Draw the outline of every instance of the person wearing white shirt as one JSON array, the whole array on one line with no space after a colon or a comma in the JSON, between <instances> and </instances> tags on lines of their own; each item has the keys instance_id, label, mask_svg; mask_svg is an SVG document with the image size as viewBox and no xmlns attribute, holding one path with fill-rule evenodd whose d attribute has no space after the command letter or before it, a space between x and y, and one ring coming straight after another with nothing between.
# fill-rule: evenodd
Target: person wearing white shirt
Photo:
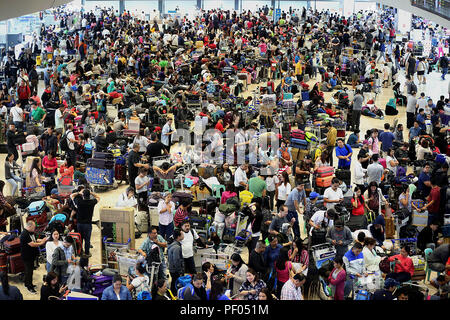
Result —
<instances>
[{"instance_id":1,"label":"person wearing white shirt","mask_svg":"<svg viewBox=\"0 0 450 320\"><path fill-rule=\"evenodd\" d=\"M185 268L187 273L192 274L196 274L196 268L194 260L194 241L197 241L199 238L199 236L195 230L190 228L190 223L187 219L182 222L181 228L184 233L184 237L182 241L181 240L182 253L184 261Z\"/></svg>"},{"instance_id":2,"label":"person wearing white shirt","mask_svg":"<svg viewBox=\"0 0 450 320\"><path fill-rule=\"evenodd\" d=\"M354 176L355 180L354 183L359 186L359 187L364 186L365 180L365 178L367 170L362 167L361 161L364 160L363 156L362 155L358 155L358 161L354 162L355 166L354 167Z\"/></svg>"},{"instance_id":3,"label":"person wearing white shirt","mask_svg":"<svg viewBox=\"0 0 450 320\"><path fill-rule=\"evenodd\" d=\"M21 108L19 103L15 105L10 109L10 117L12 117L12 120L16 127L17 128L22 130L23 129L24 113L23 109Z\"/></svg>"},{"instance_id":4,"label":"person wearing white shirt","mask_svg":"<svg viewBox=\"0 0 450 320\"><path fill-rule=\"evenodd\" d=\"M139 153L145 153L147 149L149 142L148 138L143 135L142 136L143 132L139 132L135 137L133 141L133 144L137 143L138 145L139 143Z\"/></svg>"},{"instance_id":5,"label":"person wearing white shirt","mask_svg":"<svg viewBox=\"0 0 450 320\"><path fill-rule=\"evenodd\" d=\"M364 259L364 263L368 272L378 272L380 271L379 264L381 260L381 258L377 253L375 249L376 244L376 240L370 237L366 238L365 237L363 251L362 251Z\"/></svg>"},{"instance_id":6,"label":"person wearing white shirt","mask_svg":"<svg viewBox=\"0 0 450 320\"><path fill-rule=\"evenodd\" d=\"M417 103L416 108L417 110L424 109L425 109L425 108L427 104L427 100L424 93L421 93L419 99L417 99Z\"/></svg>"},{"instance_id":7,"label":"person wearing white shirt","mask_svg":"<svg viewBox=\"0 0 450 320\"><path fill-rule=\"evenodd\" d=\"M281 180L279 184L278 185L276 194L277 200L276 204L277 210L277 212L279 212L282 205L284 205L288 197L292 190L291 186L289 182L289 178L288 173L284 171L281 176Z\"/></svg>"},{"instance_id":8,"label":"person wearing white shirt","mask_svg":"<svg viewBox=\"0 0 450 320\"><path fill-rule=\"evenodd\" d=\"M65 106L61 105L60 106L55 112L55 131L62 133L63 132L64 124L64 111L63 113L64 107Z\"/></svg>"},{"instance_id":9,"label":"person wearing white shirt","mask_svg":"<svg viewBox=\"0 0 450 320\"><path fill-rule=\"evenodd\" d=\"M164 200L160 200L157 208L159 216L159 234L167 240L172 235L174 230L173 221L175 206L174 202L172 202L172 194L167 194Z\"/></svg>"},{"instance_id":10,"label":"person wearing white shirt","mask_svg":"<svg viewBox=\"0 0 450 320\"><path fill-rule=\"evenodd\" d=\"M46 244L46 260L47 260L46 264L46 268L47 272L50 272L52 268L52 263L54 250L62 245L62 241L60 239L60 235L58 231L54 230L51 235L51 240L47 241Z\"/></svg>"},{"instance_id":11,"label":"person wearing white shirt","mask_svg":"<svg viewBox=\"0 0 450 320\"><path fill-rule=\"evenodd\" d=\"M137 207L137 200L135 196L134 190L130 187L120 195L118 200L116 204L116 207Z\"/></svg>"},{"instance_id":12,"label":"person wearing white shirt","mask_svg":"<svg viewBox=\"0 0 450 320\"><path fill-rule=\"evenodd\" d=\"M248 164L243 164L238 168L236 170L234 176L234 184L236 188L240 191L242 191L248 189L248 177L247 179Z\"/></svg>"},{"instance_id":13,"label":"person wearing white shirt","mask_svg":"<svg viewBox=\"0 0 450 320\"><path fill-rule=\"evenodd\" d=\"M332 181L332 185L325 190L324 195L324 203L327 209L335 208L334 207L335 205L342 202L344 197L343 196L342 190L339 186L339 181L337 178L333 178Z\"/></svg>"},{"instance_id":14,"label":"person wearing white shirt","mask_svg":"<svg viewBox=\"0 0 450 320\"><path fill-rule=\"evenodd\" d=\"M312 233L313 229L321 229L323 224L324 225L325 225L327 229L333 226L334 222L335 211L334 209L330 209L326 211L324 210L319 210L314 213L309 222L311 228L309 232L310 236L312 236Z\"/></svg>"}]
</instances>

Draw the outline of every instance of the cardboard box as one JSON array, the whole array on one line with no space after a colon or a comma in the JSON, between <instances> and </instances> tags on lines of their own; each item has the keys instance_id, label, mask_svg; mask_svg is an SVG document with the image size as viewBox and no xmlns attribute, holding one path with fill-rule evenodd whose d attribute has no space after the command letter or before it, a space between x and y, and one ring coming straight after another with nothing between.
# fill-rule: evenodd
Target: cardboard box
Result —
<instances>
[{"instance_id":1,"label":"cardboard box","mask_svg":"<svg viewBox=\"0 0 450 320\"><path fill-rule=\"evenodd\" d=\"M299 151L301 151L297 148L291 148L292 160L293 161L297 161L299 156Z\"/></svg>"},{"instance_id":2,"label":"cardboard box","mask_svg":"<svg viewBox=\"0 0 450 320\"><path fill-rule=\"evenodd\" d=\"M296 160L303 160L305 156L309 154L309 150L306 150L300 149L298 155L298 159Z\"/></svg>"},{"instance_id":3,"label":"cardboard box","mask_svg":"<svg viewBox=\"0 0 450 320\"><path fill-rule=\"evenodd\" d=\"M101 207L100 210L100 219L102 230L101 234L103 239L106 235L107 239L107 242L121 243L126 244L129 238L131 240L129 248L135 248L135 235L134 208L121 208Z\"/></svg>"}]
</instances>

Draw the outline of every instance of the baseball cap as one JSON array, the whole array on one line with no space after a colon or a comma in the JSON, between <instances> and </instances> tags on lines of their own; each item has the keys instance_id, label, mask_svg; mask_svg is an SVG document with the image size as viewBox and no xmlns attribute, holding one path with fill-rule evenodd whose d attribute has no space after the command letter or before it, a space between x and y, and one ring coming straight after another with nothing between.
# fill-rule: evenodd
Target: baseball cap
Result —
<instances>
[{"instance_id":1,"label":"baseball cap","mask_svg":"<svg viewBox=\"0 0 450 320\"><path fill-rule=\"evenodd\" d=\"M312 200L320 196L319 195L317 192L311 192L309 196L310 199Z\"/></svg>"},{"instance_id":2,"label":"baseball cap","mask_svg":"<svg viewBox=\"0 0 450 320\"><path fill-rule=\"evenodd\" d=\"M400 283L396 280L391 278L389 278L385 280L384 286L387 290L387 288L399 286Z\"/></svg>"}]
</instances>

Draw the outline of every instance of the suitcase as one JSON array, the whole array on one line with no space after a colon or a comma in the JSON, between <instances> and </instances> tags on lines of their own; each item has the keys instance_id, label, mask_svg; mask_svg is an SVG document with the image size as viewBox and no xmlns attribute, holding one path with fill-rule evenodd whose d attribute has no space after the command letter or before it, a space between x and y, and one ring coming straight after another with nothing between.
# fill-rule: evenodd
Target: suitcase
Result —
<instances>
[{"instance_id":1,"label":"suitcase","mask_svg":"<svg viewBox=\"0 0 450 320\"><path fill-rule=\"evenodd\" d=\"M317 177L316 180L316 185L319 187L330 187L332 182L333 176L330 176L326 177Z\"/></svg>"},{"instance_id":2,"label":"suitcase","mask_svg":"<svg viewBox=\"0 0 450 320\"><path fill-rule=\"evenodd\" d=\"M337 135L338 139L339 137L341 138L345 138L346 132L346 130L344 129L339 129L341 130L337 130Z\"/></svg>"},{"instance_id":3,"label":"suitcase","mask_svg":"<svg viewBox=\"0 0 450 320\"><path fill-rule=\"evenodd\" d=\"M39 215L29 216L26 219L26 221L34 221L36 225L36 227L44 226L46 225L48 221L47 217L47 213L44 211L43 213Z\"/></svg>"},{"instance_id":4,"label":"suitcase","mask_svg":"<svg viewBox=\"0 0 450 320\"><path fill-rule=\"evenodd\" d=\"M149 207L149 211L150 223L151 226L159 226L159 213L157 207Z\"/></svg>"},{"instance_id":5,"label":"suitcase","mask_svg":"<svg viewBox=\"0 0 450 320\"><path fill-rule=\"evenodd\" d=\"M86 167L87 166L88 167L100 169L113 169L115 164L115 163L114 159L101 159L95 158L95 154L94 157L94 158L87 159Z\"/></svg>"},{"instance_id":6,"label":"suitcase","mask_svg":"<svg viewBox=\"0 0 450 320\"><path fill-rule=\"evenodd\" d=\"M8 255L7 259L8 261L8 273L13 274L18 274L24 272L25 270L24 264L20 253L19 253L12 255Z\"/></svg>"},{"instance_id":7,"label":"suitcase","mask_svg":"<svg viewBox=\"0 0 450 320\"><path fill-rule=\"evenodd\" d=\"M135 212L135 224L139 232L143 233L147 233L149 228L149 216L147 212L145 211L139 211Z\"/></svg>"},{"instance_id":8,"label":"suitcase","mask_svg":"<svg viewBox=\"0 0 450 320\"><path fill-rule=\"evenodd\" d=\"M7 265L8 261L7 256L7 254L3 252L0 252L0 272L8 273Z\"/></svg>"},{"instance_id":9,"label":"suitcase","mask_svg":"<svg viewBox=\"0 0 450 320\"><path fill-rule=\"evenodd\" d=\"M10 241L5 241L4 244L4 249L6 254L9 255L13 255L19 253L20 253L21 249L20 240L21 239L17 237Z\"/></svg>"},{"instance_id":10,"label":"suitcase","mask_svg":"<svg viewBox=\"0 0 450 320\"><path fill-rule=\"evenodd\" d=\"M330 166L327 166L323 167L319 167L317 171L316 170L317 176L318 178L322 178L326 177L333 176L334 172L334 167Z\"/></svg>"},{"instance_id":11,"label":"suitcase","mask_svg":"<svg viewBox=\"0 0 450 320\"><path fill-rule=\"evenodd\" d=\"M291 146L292 148L296 148L304 150L307 150L308 148L308 141L299 139L291 138Z\"/></svg>"},{"instance_id":12,"label":"suitcase","mask_svg":"<svg viewBox=\"0 0 450 320\"><path fill-rule=\"evenodd\" d=\"M368 224L367 222L367 218L365 214L361 215L350 215L350 217L346 225L352 232L362 229L366 229Z\"/></svg>"},{"instance_id":13,"label":"suitcase","mask_svg":"<svg viewBox=\"0 0 450 320\"><path fill-rule=\"evenodd\" d=\"M291 138L292 138L298 139L305 140L305 132L303 130L295 129L291 131Z\"/></svg>"},{"instance_id":14,"label":"suitcase","mask_svg":"<svg viewBox=\"0 0 450 320\"><path fill-rule=\"evenodd\" d=\"M103 275L97 276L93 275L95 276L91 276L93 287L91 294L100 298L101 298L103 292L107 287L111 286L113 281L113 277L111 276L107 276Z\"/></svg>"},{"instance_id":15,"label":"suitcase","mask_svg":"<svg viewBox=\"0 0 450 320\"><path fill-rule=\"evenodd\" d=\"M112 169L103 169L91 167L87 167L86 170L86 180L91 184L104 186L108 186L113 185L115 173L114 166L112 166Z\"/></svg>"},{"instance_id":16,"label":"suitcase","mask_svg":"<svg viewBox=\"0 0 450 320\"><path fill-rule=\"evenodd\" d=\"M114 155L112 153L108 152L95 152L94 155L94 159L101 159L114 160Z\"/></svg>"},{"instance_id":17,"label":"suitcase","mask_svg":"<svg viewBox=\"0 0 450 320\"><path fill-rule=\"evenodd\" d=\"M31 203L30 204L27 208L28 212L30 216L39 215L43 213L45 209L45 202L43 201L35 201Z\"/></svg>"},{"instance_id":18,"label":"suitcase","mask_svg":"<svg viewBox=\"0 0 450 320\"><path fill-rule=\"evenodd\" d=\"M72 237L74 241L74 251L77 256L80 256L82 249L82 238L80 233L73 232L69 232L68 235Z\"/></svg>"},{"instance_id":19,"label":"suitcase","mask_svg":"<svg viewBox=\"0 0 450 320\"><path fill-rule=\"evenodd\" d=\"M385 231L386 239L394 239L395 237L395 221L394 217L385 217Z\"/></svg>"},{"instance_id":20,"label":"suitcase","mask_svg":"<svg viewBox=\"0 0 450 320\"><path fill-rule=\"evenodd\" d=\"M302 94L302 101L309 101L310 99L309 95L309 91L302 91L301 96Z\"/></svg>"},{"instance_id":21,"label":"suitcase","mask_svg":"<svg viewBox=\"0 0 450 320\"><path fill-rule=\"evenodd\" d=\"M196 231L201 230L207 230L209 229L210 221L212 220L207 217L193 215L188 219L190 219L190 223L193 229L194 228Z\"/></svg>"},{"instance_id":22,"label":"suitcase","mask_svg":"<svg viewBox=\"0 0 450 320\"><path fill-rule=\"evenodd\" d=\"M419 232L428 225L428 212L427 210L419 212L418 212L415 210L413 210L412 217L412 225L417 227L417 229Z\"/></svg>"},{"instance_id":23,"label":"suitcase","mask_svg":"<svg viewBox=\"0 0 450 320\"><path fill-rule=\"evenodd\" d=\"M175 203L178 202L178 204L181 204L182 200L187 201L188 204L192 203L193 199L193 195L189 193L185 192L175 192L172 194L172 198Z\"/></svg>"}]
</instances>

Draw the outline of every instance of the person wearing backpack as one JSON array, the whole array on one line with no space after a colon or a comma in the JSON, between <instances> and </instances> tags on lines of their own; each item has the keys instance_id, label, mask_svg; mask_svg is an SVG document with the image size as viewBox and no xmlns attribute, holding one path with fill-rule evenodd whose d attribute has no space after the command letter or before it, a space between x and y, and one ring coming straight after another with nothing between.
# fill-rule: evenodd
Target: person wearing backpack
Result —
<instances>
[{"instance_id":1,"label":"person wearing backpack","mask_svg":"<svg viewBox=\"0 0 450 320\"><path fill-rule=\"evenodd\" d=\"M194 260L194 240L200 247L205 247L203 242L195 230L191 229L190 221L186 219L181 223L181 230L184 235L182 242L181 240L182 253L184 261L185 271L190 274L196 274L196 268Z\"/></svg>"},{"instance_id":2,"label":"person wearing backpack","mask_svg":"<svg viewBox=\"0 0 450 320\"><path fill-rule=\"evenodd\" d=\"M127 275L126 287L130 292L134 291L137 296L140 292L145 291L150 292L150 280L148 276L146 274L146 270L141 263L138 263L135 267L136 276L135 278L131 280L129 275Z\"/></svg>"},{"instance_id":3,"label":"person wearing backpack","mask_svg":"<svg viewBox=\"0 0 450 320\"><path fill-rule=\"evenodd\" d=\"M196 273L193 277L191 283L186 286L178 292L178 299L182 300L207 301L206 290L211 288L211 276L207 277L207 283L205 287L202 273Z\"/></svg>"},{"instance_id":4,"label":"person wearing backpack","mask_svg":"<svg viewBox=\"0 0 450 320\"><path fill-rule=\"evenodd\" d=\"M176 282L178 278L184 274L184 262L181 243L183 241L185 233L179 229L174 229L173 235L174 241L169 245L168 250L168 258L169 270L171 278L171 286L170 290L173 292L176 292Z\"/></svg>"},{"instance_id":5,"label":"person wearing backpack","mask_svg":"<svg viewBox=\"0 0 450 320\"><path fill-rule=\"evenodd\" d=\"M64 135L62 137L60 141L60 147L62 151L66 152L66 154L68 161L68 165L71 166L75 166L76 162L76 157L75 146L76 140L73 131L73 124L69 123L66 127L66 131Z\"/></svg>"},{"instance_id":6,"label":"person wearing backpack","mask_svg":"<svg viewBox=\"0 0 450 320\"><path fill-rule=\"evenodd\" d=\"M340 137L337 141L336 152L336 156L339 160L338 165L338 169L350 169L351 162L351 158L353 153L353 151L349 145L348 144L344 144L344 140Z\"/></svg>"}]
</instances>

